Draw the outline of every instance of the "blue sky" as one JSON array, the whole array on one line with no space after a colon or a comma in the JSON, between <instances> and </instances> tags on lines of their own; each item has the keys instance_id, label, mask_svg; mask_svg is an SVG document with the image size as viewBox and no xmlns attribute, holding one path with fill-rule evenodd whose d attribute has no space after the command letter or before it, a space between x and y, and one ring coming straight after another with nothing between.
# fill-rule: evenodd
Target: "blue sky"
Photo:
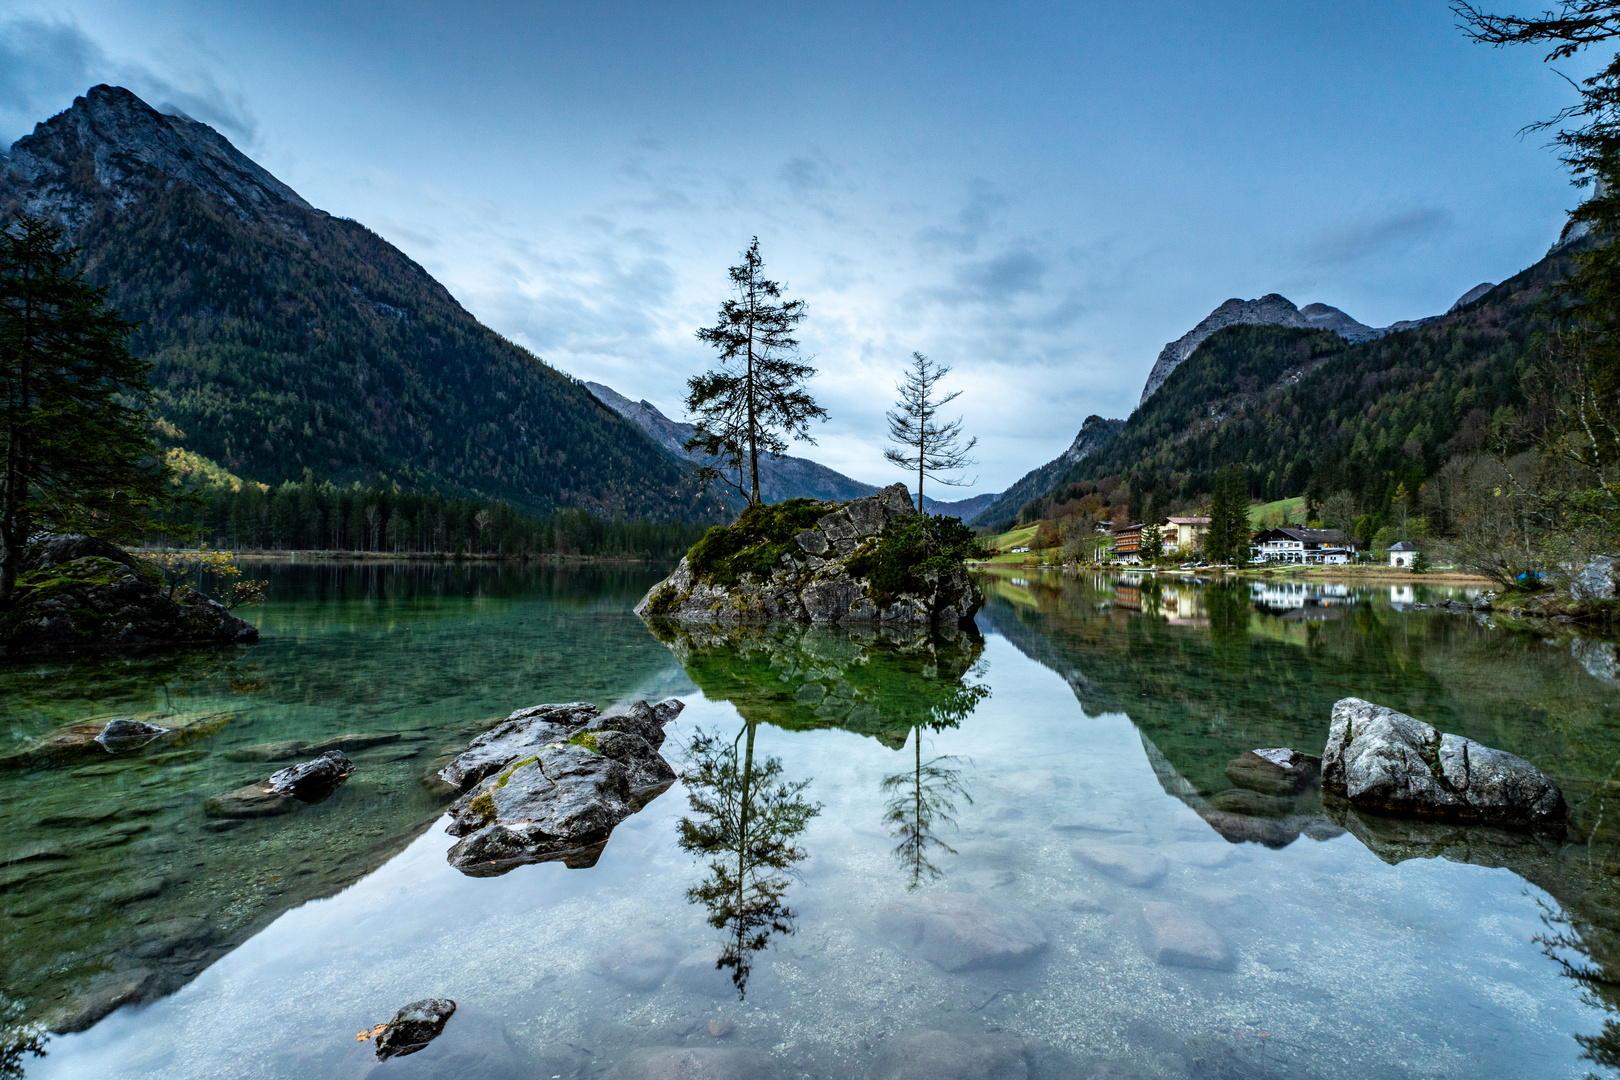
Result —
<instances>
[{"instance_id":1,"label":"blue sky","mask_svg":"<svg viewBox=\"0 0 1620 1080\"><path fill-rule=\"evenodd\" d=\"M1279 4L654 4L65 2L0 1L0 140L12 141L96 82L111 82L212 124L320 208L365 222L427 267L479 318L578 378L600 380L678 417L685 380L710 359L693 335L724 295L725 268L757 233L770 271L810 304L803 337L821 372L813 388L833 416L804 453L868 482L900 478L882 459L883 418L903 361L916 349L952 365L967 429L981 437L973 491L997 490L1064 449L1087 414L1129 415L1158 351L1226 299L1280 292L1298 304L1325 301L1374 326L1442 311L1476 282L1501 280L1541 257L1578 197L1541 137L1516 133L1569 101L1571 90L1533 51L1494 51L1465 41L1444 3Z\"/></svg>"}]
</instances>

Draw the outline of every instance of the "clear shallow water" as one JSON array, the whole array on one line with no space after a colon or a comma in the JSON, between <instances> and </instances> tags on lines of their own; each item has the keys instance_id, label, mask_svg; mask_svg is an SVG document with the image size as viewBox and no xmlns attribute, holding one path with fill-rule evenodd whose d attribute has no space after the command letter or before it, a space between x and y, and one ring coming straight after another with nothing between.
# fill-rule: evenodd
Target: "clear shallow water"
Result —
<instances>
[{"instance_id":1,"label":"clear shallow water","mask_svg":"<svg viewBox=\"0 0 1620 1080\"><path fill-rule=\"evenodd\" d=\"M792 628L651 633L626 610L655 574L370 573L285 570L263 615L264 642L240 657L109 665L10 672L3 686L16 745L71 719L141 706L232 713L189 762L24 769L4 776L5 853L54 839L71 857L8 862L9 872L45 863L61 868L12 883L4 897L8 995L39 1009L151 970L182 988L48 1043L46 1059L24 1061L29 1076L597 1076L656 1046L753 1047L783 1076L864 1076L895 1034L927 1027L1022 1050L1019 1065L1034 1077L1580 1076L1589 1066L1574 1035L1599 1033L1607 1013L1559 963L1611 956L1616 892L1604 808L1618 749L1610 645L1520 639L1466 616L1398 608L1426 598L1376 589L1295 594L1022 574L991 579L982 641L926 642ZM699 731L757 776L776 758L787 803L820 808L781 840L802 856L751 878L767 947L736 950L736 903L711 887L728 852L681 841L694 789L680 783L619 827L594 869L533 865L494 879L466 879L443 861L451 839L430 825L444 801L418 782L444 747L524 703L666 694L689 702L664 749L673 762ZM1561 845L1479 830L1421 828L1327 811L1313 798L1269 804L1233 794L1224 765L1247 748L1288 745L1319 753L1332 701L1352 692L1532 759L1564 785L1577 825ZM366 750L339 800L217 834L204 829L200 799L266 771L224 758L233 744L394 730L428 736ZM378 1065L354 1033L429 995L461 1005L436 1050ZM1144 905L1173 904L1230 950L1229 971L1159 964ZM40 826L63 808L155 789L139 837L80 853L74 840L111 835L124 821ZM915 933L918 898L946 896L968 914L949 932ZM89 896L100 883L166 877L155 896L112 903ZM746 997L715 961L747 957ZM739 795L722 782L694 791L712 801ZM1121 880L1119 858L1152 880ZM1577 948L1544 944L1562 930Z\"/></svg>"}]
</instances>

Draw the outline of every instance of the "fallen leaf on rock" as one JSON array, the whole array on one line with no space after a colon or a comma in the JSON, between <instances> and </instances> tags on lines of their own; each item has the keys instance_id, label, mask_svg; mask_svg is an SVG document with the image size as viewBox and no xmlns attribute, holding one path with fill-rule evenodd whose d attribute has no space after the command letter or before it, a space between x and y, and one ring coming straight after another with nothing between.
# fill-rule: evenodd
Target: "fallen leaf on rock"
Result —
<instances>
[{"instance_id":1,"label":"fallen leaf on rock","mask_svg":"<svg viewBox=\"0 0 1620 1080\"><path fill-rule=\"evenodd\" d=\"M387 1023L380 1023L368 1030L362 1030L356 1034L355 1041L368 1041L380 1035L387 1027Z\"/></svg>"}]
</instances>

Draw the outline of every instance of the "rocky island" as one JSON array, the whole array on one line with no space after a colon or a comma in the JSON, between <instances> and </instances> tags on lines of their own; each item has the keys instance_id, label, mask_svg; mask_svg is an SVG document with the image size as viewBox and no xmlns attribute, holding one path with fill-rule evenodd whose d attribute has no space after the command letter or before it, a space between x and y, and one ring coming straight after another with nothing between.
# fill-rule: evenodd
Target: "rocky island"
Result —
<instances>
[{"instance_id":1,"label":"rocky island","mask_svg":"<svg viewBox=\"0 0 1620 1080\"><path fill-rule=\"evenodd\" d=\"M904 485L896 483L874 495L839 504L800 499L749 507L732 526L715 526L681 561L671 576L653 587L634 609L641 617L706 622L782 621L831 625L862 624L955 628L971 620L984 601L964 566L965 560L981 553L972 532L957 519L918 514Z\"/></svg>"},{"instance_id":2,"label":"rocky island","mask_svg":"<svg viewBox=\"0 0 1620 1080\"><path fill-rule=\"evenodd\" d=\"M245 644L257 641L259 630L220 604L187 588L167 589L160 571L150 563L106 541L83 535L57 535L31 545L25 553L14 599L0 614L0 657L147 648L172 644Z\"/></svg>"}]
</instances>

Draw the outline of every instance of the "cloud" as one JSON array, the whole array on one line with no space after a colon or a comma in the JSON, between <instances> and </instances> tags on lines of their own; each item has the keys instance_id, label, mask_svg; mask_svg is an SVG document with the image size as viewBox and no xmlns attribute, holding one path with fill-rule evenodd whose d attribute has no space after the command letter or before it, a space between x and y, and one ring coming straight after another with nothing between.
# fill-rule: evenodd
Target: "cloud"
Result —
<instances>
[{"instance_id":1,"label":"cloud","mask_svg":"<svg viewBox=\"0 0 1620 1080\"><path fill-rule=\"evenodd\" d=\"M1451 224L1450 214L1442 208L1429 206L1415 208L1352 224L1321 233L1303 246L1302 254L1308 264L1316 266L1333 266L1353 263L1373 256L1395 252L1448 229Z\"/></svg>"},{"instance_id":2,"label":"cloud","mask_svg":"<svg viewBox=\"0 0 1620 1080\"><path fill-rule=\"evenodd\" d=\"M968 262L956 271L955 280L959 289L968 296L985 303L1006 304L1021 296L1040 292L1047 269L1046 261L1030 249L1013 249L991 258Z\"/></svg>"},{"instance_id":3,"label":"cloud","mask_svg":"<svg viewBox=\"0 0 1620 1080\"><path fill-rule=\"evenodd\" d=\"M967 254L975 252L982 238L991 230L1008 205L1008 200L989 183L981 179L970 181L967 198L957 215L954 227L928 227L919 232L918 240L926 248L945 248Z\"/></svg>"},{"instance_id":4,"label":"cloud","mask_svg":"<svg viewBox=\"0 0 1620 1080\"><path fill-rule=\"evenodd\" d=\"M109 57L102 46L71 21L18 18L0 24L0 137L6 144L65 107L94 84L103 82L124 86L162 112L187 116L218 128L240 146L250 147L257 141L257 122L242 93L222 83L214 71L219 62L193 37L173 43L159 66Z\"/></svg>"}]
</instances>

